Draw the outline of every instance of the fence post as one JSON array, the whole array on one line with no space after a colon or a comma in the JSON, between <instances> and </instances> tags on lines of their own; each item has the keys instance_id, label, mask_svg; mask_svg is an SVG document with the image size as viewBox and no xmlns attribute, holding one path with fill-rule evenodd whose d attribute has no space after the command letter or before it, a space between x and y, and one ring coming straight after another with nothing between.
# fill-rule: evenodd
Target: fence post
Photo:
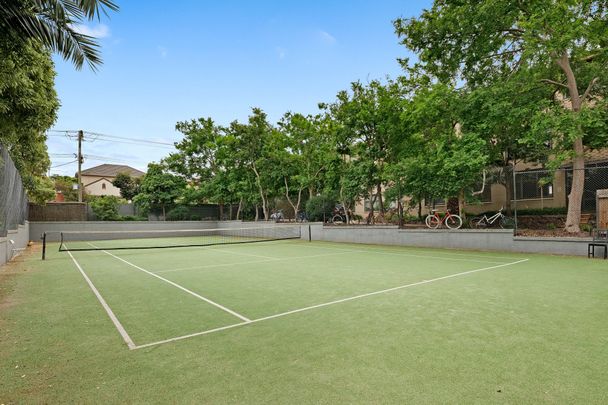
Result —
<instances>
[{"instance_id":1,"label":"fence post","mask_svg":"<svg viewBox=\"0 0 608 405\"><path fill-rule=\"evenodd\" d=\"M518 224L517 215L517 190L516 177L516 173L515 166L513 166L513 199L514 219L514 235L518 234L517 233Z\"/></svg>"}]
</instances>

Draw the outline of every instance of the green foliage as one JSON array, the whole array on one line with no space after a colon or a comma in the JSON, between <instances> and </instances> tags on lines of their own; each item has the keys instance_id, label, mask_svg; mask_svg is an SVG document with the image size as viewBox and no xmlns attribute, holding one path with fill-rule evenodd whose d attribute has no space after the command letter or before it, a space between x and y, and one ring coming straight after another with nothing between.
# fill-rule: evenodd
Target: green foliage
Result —
<instances>
[{"instance_id":1,"label":"green foliage","mask_svg":"<svg viewBox=\"0 0 608 405\"><path fill-rule=\"evenodd\" d=\"M309 199L306 204L306 212L309 221L322 221L325 219L330 217L336 205L336 199L328 195L322 194L323 195L314 196Z\"/></svg>"},{"instance_id":2,"label":"green foliage","mask_svg":"<svg viewBox=\"0 0 608 405\"><path fill-rule=\"evenodd\" d=\"M55 191L61 192L64 197L64 201L78 201L78 190L73 187L77 184L77 179L70 176L65 176L55 175L50 178L54 183L54 187Z\"/></svg>"},{"instance_id":3,"label":"green foliage","mask_svg":"<svg viewBox=\"0 0 608 405\"><path fill-rule=\"evenodd\" d=\"M117 11L118 7L112 0L84 0L76 1L43 0L39 1L3 1L0 10L0 38L7 38L16 43L37 42L47 48L59 53L65 60L70 59L79 70L86 61L93 70L102 63L98 50L99 46L95 38L79 32L77 26L88 21L97 19L103 14L107 14L108 10Z\"/></svg>"},{"instance_id":4,"label":"green foliage","mask_svg":"<svg viewBox=\"0 0 608 405\"><path fill-rule=\"evenodd\" d=\"M55 122L59 103L54 87L55 72L49 53L35 42L15 43L6 37L0 36L0 142L9 149L12 158L21 175L25 187L31 199L43 203L53 198L52 186L44 176L50 165L44 132Z\"/></svg>"},{"instance_id":5,"label":"green foliage","mask_svg":"<svg viewBox=\"0 0 608 405\"><path fill-rule=\"evenodd\" d=\"M164 166L153 163L148 164L148 170L142 181L140 191L134 198L134 203L138 205L145 213L151 209L161 208L164 212L166 208L174 205L178 199L182 196L183 192L186 187L186 182L180 177L168 172Z\"/></svg>"},{"instance_id":6,"label":"green foliage","mask_svg":"<svg viewBox=\"0 0 608 405\"><path fill-rule=\"evenodd\" d=\"M138 177L132 177L126 173L118 173L112 183L115 187L119 188L121 196L127 200L132 200L140 191L142 178Z\"/></svg>"},{"instance_id":7,"label":"green foliage","mask_svg":"<svg viewBox=\"0 0 608 405\"><path fill-rule=\"evenodd\" d=\"M540 0L525 2L502 0L481 3L475 0L458 1L436 1L417 18L395 20L394 26L403 44L417 55L417 62L413 63L406 59L401 61L413 80L425 87L436 81L443 83L463 83L466 89L473 92L497 89L500 94L498 105L486 98L480 111L483 118L467 129L490 134L484 139L497 139L504 156L492 154L493 161L499 158L504 163L524 155L518 144L526 151L542 152L543 145L552 144L552 152L541 154L550 161L548 167L558 167L565 159L571 159L574 166L580 168L584 166L585 147L606 146L606 98L608 94L607 68L608 64L608 14L606 0ZM585 176L574 176L569 201L569 208L566 229L571 232L578 232ZM500 103L506 104L507 110L503 117L495 114ZM511 104L508 100L508 95L516 95ZM525 154L527 158L538 158L533 154ZM545 88L539 91L534 86Z\"/></svg>"},{"instance_id":8,"label":"green foliage","mask_svg":"<svg viewBox=\"0 0 608 405\"><path fill-rule=\"evenodd\" d=\"M187 207L183 206L177 206L168 212L167 215L166 219L169 221L181 221L190 219L190 211Z\"/></svg>"},{"instance_id":9,"label":"green foliage","mask_svg":"<svg viewBox=\"0 0 608 405\"><path fill-rule=\"evenodd\" d=\"M120 217L118 211L121 199L115 196L98 196L90 200L90 205L94 213L100 221L111 221L120 220Z\"/></svg>"}]
</instances>

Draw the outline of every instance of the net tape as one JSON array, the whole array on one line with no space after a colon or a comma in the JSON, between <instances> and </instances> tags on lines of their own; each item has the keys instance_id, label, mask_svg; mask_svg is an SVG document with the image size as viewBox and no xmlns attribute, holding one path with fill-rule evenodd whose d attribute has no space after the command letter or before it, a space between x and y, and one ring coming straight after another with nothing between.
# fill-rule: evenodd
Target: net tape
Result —
<instances>
[{"instance_id":1,"label":"net tape","mask_svg":"<svg viewBox=\"0 0 608 405\"><path fill-rule=\"evenodd\" d=\"M74 231L60 232L59 251L127 250L190 247L260 242L289 239L300 239L302 235L301 225L282 225L278 226L244 227L238 228L191 229L179 230L121 230L113 231Z\"/></svg>"}]
</instances>

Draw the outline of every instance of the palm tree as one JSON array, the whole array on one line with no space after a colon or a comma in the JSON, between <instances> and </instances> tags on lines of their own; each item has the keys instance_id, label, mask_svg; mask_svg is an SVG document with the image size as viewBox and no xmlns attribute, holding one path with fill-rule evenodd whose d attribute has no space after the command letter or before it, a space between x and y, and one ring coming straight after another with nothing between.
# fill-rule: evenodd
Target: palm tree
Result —
<instances>
[{"instance_id":1,"label":"palm tree","mask_svg":"<svg viewBox=\"0 0 608 405\"><path fill-rule=\"evenodd\" d=\"M36 40L49 49L62 55L64 59L71 60L77 69L81 68L85 61L94 71L102 62L99 52L99 45L94 37L80 33L77 28L78 24L100 18L101 14L107 15L108 10L117 11L119 6L111 0L0 0L0 37L18 41Z\"/></svg>"}]
</instances>

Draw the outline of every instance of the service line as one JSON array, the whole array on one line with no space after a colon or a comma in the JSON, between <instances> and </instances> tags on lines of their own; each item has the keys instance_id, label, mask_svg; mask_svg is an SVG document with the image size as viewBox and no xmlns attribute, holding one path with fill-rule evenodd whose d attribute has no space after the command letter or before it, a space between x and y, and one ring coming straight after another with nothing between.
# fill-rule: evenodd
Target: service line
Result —
<instances>
[{"instance_id":1,"label":"service line","mask_svg":"<svg viewBox=\"0 0 608 405\"><path fill-rule=\"evenodd\" d=\"M386 293L439 281L471 274L509 266L528 261L530 259L522 259L514 262L499 264L498 265L471 270L453 274L394 287L362 294L302 308L242 322L199 332L172 338L136 346L134 349L138 349L160 345L199 336L213 333L251 324L269 320L311 310L329 306L372 296Z\"/></svg>"}]
</instances>

